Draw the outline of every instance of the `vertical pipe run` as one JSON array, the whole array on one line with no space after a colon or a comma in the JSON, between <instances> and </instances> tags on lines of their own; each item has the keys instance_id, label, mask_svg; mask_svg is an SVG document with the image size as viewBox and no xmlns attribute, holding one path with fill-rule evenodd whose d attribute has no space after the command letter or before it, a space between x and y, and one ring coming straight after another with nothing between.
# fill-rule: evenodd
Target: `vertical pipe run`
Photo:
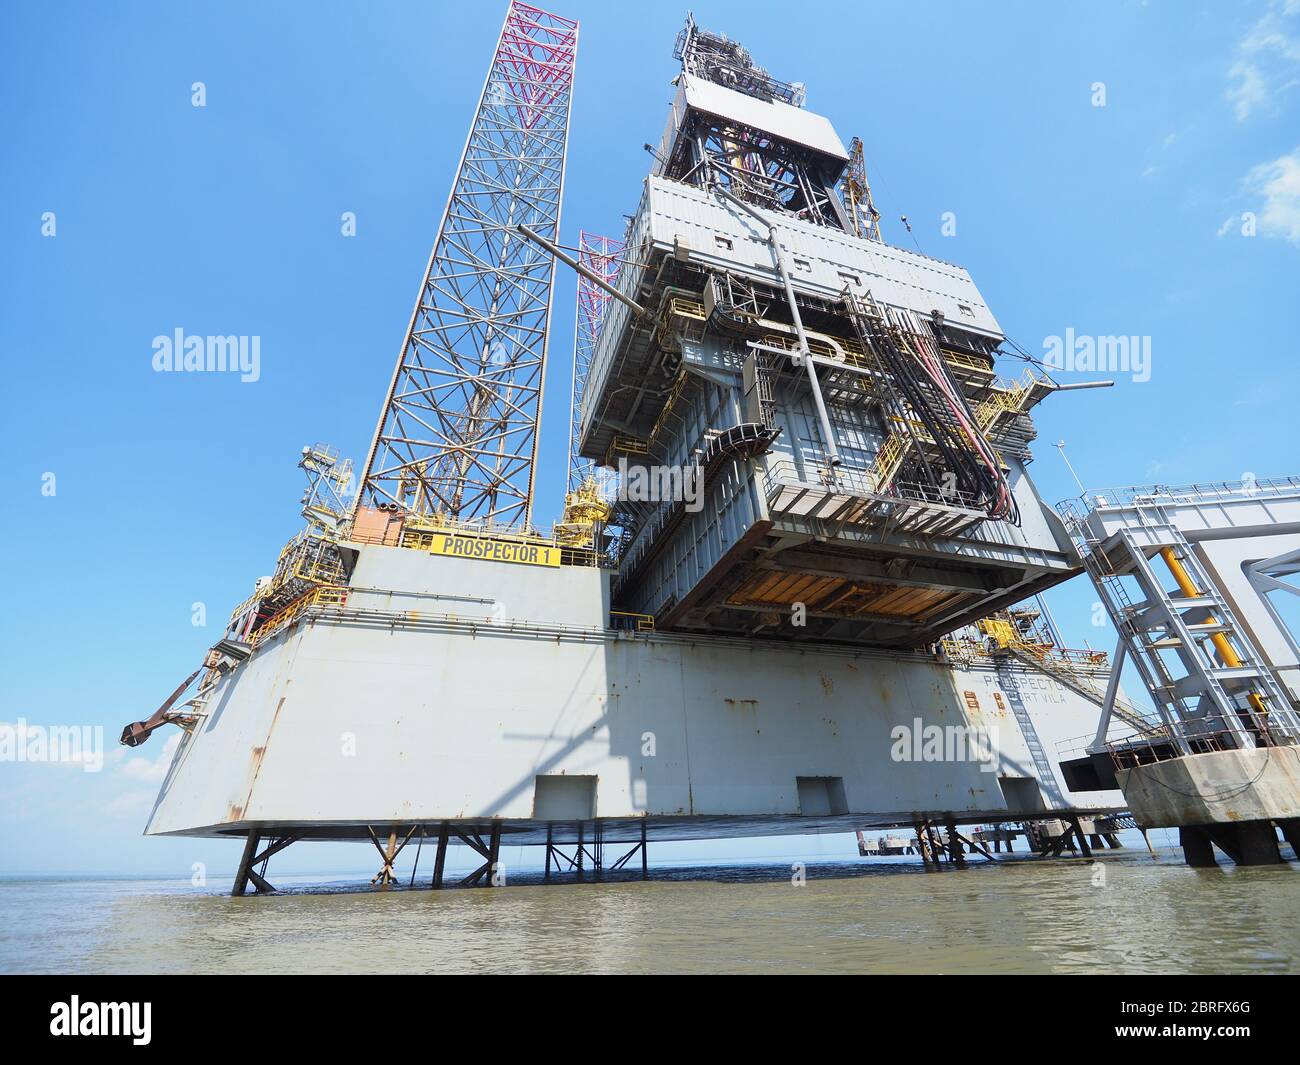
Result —
<instances>
[{"instance_id":1,"label":"vertical pipe run","mask_svg":"<svg viewBox=\"0 0 1300 1065\"><path fill-rule=\"evenodd\" d=\"M807 371L810 387L821 428L825 439L829 464L833 469L842 462L835 440L799 309L791 277L780 241L778 227L755 209L721 186L716 186L714 190L768 228L768 239L789 305L800 349L799 357Z\"/></svg>"}]
</instances>

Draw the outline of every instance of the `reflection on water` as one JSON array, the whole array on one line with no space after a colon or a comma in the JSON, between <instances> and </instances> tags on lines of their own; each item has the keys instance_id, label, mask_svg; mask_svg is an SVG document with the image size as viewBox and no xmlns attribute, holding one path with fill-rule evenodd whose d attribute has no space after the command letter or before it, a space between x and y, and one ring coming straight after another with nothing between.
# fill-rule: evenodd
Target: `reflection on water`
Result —
<instances>
[{"instance_id":1,"label":"reflection on water","mask_svg":"<svg viewBox=\"0 0 1300 1065\"><path fill-rule=\"evenodd\" d=\"M0 880L0 971L21 972L636 972L1300 972L1300 866L1188 870L1176 852L1108 852L1095 866L1081 860L1015 862L928 873L911 864L833 863L808 866L806 886L794 887L785 865L651 870L654 880L540 886L523 878L502 889L378 892L346 884L261 898L232 899L178 882L129 880Z\"/></svg>"}]
</instances>

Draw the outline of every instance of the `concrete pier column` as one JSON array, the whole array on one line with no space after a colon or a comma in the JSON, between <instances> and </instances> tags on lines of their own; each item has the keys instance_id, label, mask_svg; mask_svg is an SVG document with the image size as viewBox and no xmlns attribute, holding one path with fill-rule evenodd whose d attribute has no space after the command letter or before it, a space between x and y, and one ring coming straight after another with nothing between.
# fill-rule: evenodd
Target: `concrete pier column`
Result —
<instances>
[{"instance_id":1,"label":"concrete pier column","mask_svg":"<svg viewBox=\"0 0 1300 1065\"><path fill-rule=\"evenodd\" d=\"M1179 839L1187 865L1194 867L1217 867L1209 831L1203 826L1186 826L1179 829Z\"/></svg>"},{"instance_id":2,"label":"concrete pier column","mask_svg":"<svg viewBox=\"0 0 1300 1065\"><path fill-rule=\"evenodd\" d=\"M1268 821L1241 823L1234 827L1240 854L1238 865L1258 865L1279 864L1281 860L1276 832L1272 823Z\"/></svg>"}]
</instances>

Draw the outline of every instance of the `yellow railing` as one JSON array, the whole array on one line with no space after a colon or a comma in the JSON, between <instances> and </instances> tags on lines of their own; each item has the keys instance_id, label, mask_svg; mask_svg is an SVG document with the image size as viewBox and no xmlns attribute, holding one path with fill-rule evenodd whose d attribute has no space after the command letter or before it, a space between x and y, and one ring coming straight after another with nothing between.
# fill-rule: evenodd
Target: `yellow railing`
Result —
<instances>
[{"instance_id":1,"label":"yellow railing","mask_svg":"<svg viewBox=\"0 0 1300 1065\"><path fill-rule=\"evenodd\" d=\"M610 466L616 466L614 456L619 453L635 455L649 455L649 446L647 442L634 437L619 434L614 436L606 452L605 465Z\"/></svg>"},{"instance_id":2,"label":"yellow railing","mask_svg":"<svg viewBox=\"0 0 1300 1065\"><path fill-rule=\"evenodd\" d=\"M973 356L946 348L942 348L941 353L946 362L952 365L974 372L987 375L993 373L987 363Z\"/></svg>"},{"instance_id":3,"label":"yellow railing","mask_svg":"<svg viewBox=\"0 0 1300 1065\"><path fill-rule=\"evenodd\" d=\"M655 624L653 615L621 611L610 611L611 628L618 629L633 629L639 632L651 632L655 630ZM621 624L615 619L628 619L625 623Z\"/></svg>"},{"instance_id":4,"label":"yellow railing","mask_svg":"<svg viewBox=\"0 0 1300 1065\"><path fill-rule=\"evenodd\" d=\"M997 388L989 397L979 404L976 410L976 421L981 432L987 431L1004 413L1017 414L1023 412L1025 401L1039 381L1031 370L1027 370L1017 381L1007 383Z\"/></svg>"},{"instance_id":5,"label":"yellow railing","mask_svg":"<svg viewBox=\"0 0 1300 1065\"><path fill-rule=\"evenodd\" d=\"M898 434L894 433L889 435L877 453L871 472L876 492L883 492L896 473L903 457L903 448Z\"/></svg>"},{"instance_id":6,"label":"yellow railing","mask_svg":"<svg viewBox=\"0 0 1300 1065\"><path fill-rule=\"evenodd\" d=\"M341 607L346 605L349 589L341 586L323 586L314 588L287 605L261 626L251 637L251 642L256 645L294 621L306 611L314 607Z\"/></svg>"}]
</instances>

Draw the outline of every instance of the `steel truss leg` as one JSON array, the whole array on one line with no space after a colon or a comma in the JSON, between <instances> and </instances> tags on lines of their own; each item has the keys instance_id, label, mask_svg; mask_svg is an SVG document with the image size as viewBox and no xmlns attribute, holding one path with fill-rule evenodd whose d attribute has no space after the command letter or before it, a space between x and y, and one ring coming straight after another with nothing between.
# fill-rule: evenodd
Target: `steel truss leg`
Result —
<instances>
[{"instance_id":1,"label":"steel truss leg","mask_svg":"<svg viewBox=\"0 0 1300 1065\"><path fill-rule=\"evenodd\" d=\"M632 857L639 853L641 854L642 880L648 879L648 871L646 833L646 827L643 819L640 827L641 839L632 848L615 861L611 867L611 871L618 871L625 867Z\"/></svg>"},{"instance_id":2,"label":"steel truss leg","mask_svg":"<svg viewBox=\"0 0 1300 1065\"><path fill-rule=\"evenodd\" d=\"M397 857L413 837L419 826L413 823L399 845L396 826L390 830L386 846L382 845L372 827L367 825L367 831L373 844L383 860L382 868L370 881L372 885L377 883L384 890L397 881L393 866Z\"/></svg>"},{"instance_id":3,"label":"steel truss leg","mask_svg":"<svg viewBox=\"0 0 1300 1065\"><path fill-rule=\"evenodd\" d=\"M460 881L458 887L477 886L486 876L485 886L493 886L493 879L499 865L499 857L501 834L501 825L499 821L493 821L490 829L488 842L484 841L478 832L468 835L457 829L451 829L452 833L463 843L481 856L484 860L483 864Z\"/></svg>"},{"instance_id":4,"label":"steel truss leg","mask_svg":"<svg viewBox=\"0 0 1300 1065\"><path fill-rule=\"evenodd\" d=\"M255 830L250 829L247 835L246 842L237 872L231 894L236 897L242 897L245 893L252 861L260 837Z\"/></svg>"},{"instance_id":5,"label":"steel truss leg","mask_svg":"<svg viewBox=\"0 0 1300 1065\"><path fill-rule=\"evenodd\" d=\"M930 866L930 862L929 849L924 834L923 822L915 822L915 828L917 843L917 849L922 859L923 867L928 870Z\"/></svg>"},{"instance_id":6,"label":"steel truss leg","mask_svg":"<svg viewBox=\"0 0 1300 1065\"><path fill-rule=\"evenodd\" d=\"M248 881L252 882L258 894L272 893L276 890L265 878L266 865L271 856L286 848L301 837L289 835L272 839L271 843L261 852L256 851L261 838L257 830L250 830L248 834L232 890L232 896L241 896L245 894ZM258 864L262 866L261 872L256 871Z\"/></svg>"},{"instance_id":7,"label":"steel truss leg","mask_svg":"<svg viewBox=\"0 0 1300 1065\"><path fill-rule=\"evenodd\" d=\"M1092 853L1088 840L1082 830L1078 817L1074 816L1071 820L1071 824L1072 830L1077 841L1083 857L1091 859Z\"/></svg>"},{"instance_id":8,"label":"steel truss leg","mask_svg":"<svg viewBox=\"0 0 1300 1065\"><path fill-rule=\"evenodd\" d=\"M963 869L967 865L964 852L954 820L949 819L946 823L950 859L958 869Z\"/></svg>"}]
</instances>

